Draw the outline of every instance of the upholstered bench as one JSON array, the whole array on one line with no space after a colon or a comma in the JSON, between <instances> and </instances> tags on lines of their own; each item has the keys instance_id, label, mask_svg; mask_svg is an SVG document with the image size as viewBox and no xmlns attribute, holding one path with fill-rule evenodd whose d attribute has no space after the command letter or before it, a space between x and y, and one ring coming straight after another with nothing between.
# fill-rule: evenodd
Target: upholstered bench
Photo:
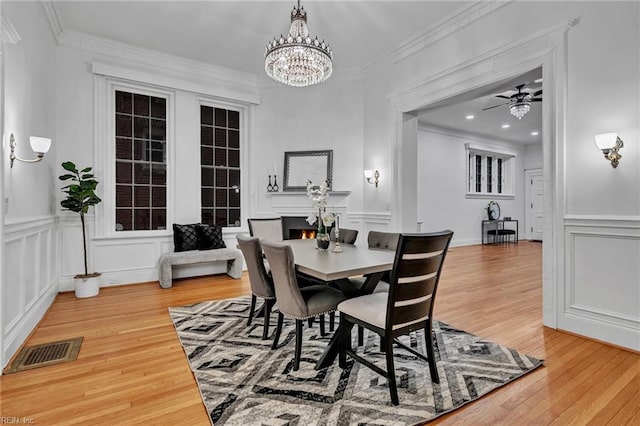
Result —
<instances>
[{"instance_id":1,"label":"upholstered bench","mask_svg":"<svg viewBox=\"0 0 640 426\"><path fill-rule=\"evenodd\" d=\"M235 279L241 278L243 266L243 258L240 251L232 248L219 248L207 250L194 250L166 253L162 255L159 260L159 281L162 288L172 288L172 266L177 265L185 265L201 263L227 261L227 274Z\"/></svg>"}]
</instances>

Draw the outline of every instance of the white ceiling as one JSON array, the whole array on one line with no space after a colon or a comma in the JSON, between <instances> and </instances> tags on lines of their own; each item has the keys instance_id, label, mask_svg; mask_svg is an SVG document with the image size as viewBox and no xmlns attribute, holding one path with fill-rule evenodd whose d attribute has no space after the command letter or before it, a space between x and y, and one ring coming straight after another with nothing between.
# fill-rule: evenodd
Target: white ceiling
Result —
<instances>
[{"instance_id":1,"label":"white ceiling","mask_svg":"<svg viewBox=\"0 0 640 426\"><path fill-rule=\"evenodd\" d=\"M63 30L84 33L260 76L264 76L264 49L270 38L288 33L291 11L297 0L255 1L238 0L232 1L108 1L78 0L66 1L52 0ZM308 14L309 33L328 42L333 50L336 76L342 70L364 68L410 40L434 27L451 15L470 6L474 1L441 1L419 0L406 1L356 0L331 1L321 0L304 0L300 2ZM492 94L513 94L507 91L518 84L535 80L542 73L539 69L533 73L480 89L432 107L420 115L420 124L517 143L541 143L541 136L530 136L531 131L541 132L541 103L533 104L531 111L521 121L510 115L506 106L486 111L480 109L500 103ZM501 129L500 124L510 124L510 129ZM476 115L474 120L464 119L469 114Z\"/></svg>"},{"instance_id":2,"label":"white ceiling","mask_svg":"<svg viewBox=\"0 0 640 426\"><path fill-rule=\"evenodd\" d=\"M258 1L55 1L53 3L64 30L77 31L232 69L260 75L264 74L264 52L267 41L289 32L290 14L296 0ZM428 29L448 15L474 2L468 1L343 1L302 0L301 4L308 13L308 25L310 33L328 42L334 53L334 69L362 68L381 56Z\"/></svg>"},{"instance_id":3,"label":"white ceiling","mask_svg":"<svg viewBox=\"0 0 640 426\"><path fill-rule=\"evenodd\" d=\"M436 105L420 113L419 118L420 125L450 130L464 134L479 135L489 139L494 139L522 144L542 143L542 102L532 102L531 111L520 120L510 114L508 104L484 111L482 109L505 103L507 100L495 97L496 93L508 96L516 94L515 85L526 84L524 91L538 91L543 83L535 83L542 75L542 69L538 68L525 74L463 95L456 99L449 99L442 105ZM473 120L465 119L469 115L474 115ZM505 130L501 127L505 124L510 125ZM531 132L539 132L534 137Z\"/></svg>"}]
</instances>

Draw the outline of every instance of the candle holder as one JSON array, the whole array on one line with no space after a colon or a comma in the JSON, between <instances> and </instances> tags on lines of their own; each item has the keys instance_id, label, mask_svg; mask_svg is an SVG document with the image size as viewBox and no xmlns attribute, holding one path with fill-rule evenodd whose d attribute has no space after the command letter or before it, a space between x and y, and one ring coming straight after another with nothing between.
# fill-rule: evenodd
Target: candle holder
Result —
<instances>
[{"instance_id":1,"label":"candle holder","mask_svg":"<svg viewBox=\"0 0 640 426\"><path fill-rule=\"evenodd\" d=\"M335 236L336 240L335 245L332 251L332 252L336 253L340 253L344 251L343 250L339 242L339 232L338 217L336 216Z\"/></svg>"},{"instance_id":2,"label":"candle holder","mask_svg":"<svg viewBox=\"0 0 640 426\"><path fill-rule=\"evenodd\" d=\"M268 179L267 192L272 192L274 191L273 186L271 182L271 175L268 175Z\"/></svg>"},{"instance_id":3,"label":"candle holder","mask_svg":"<svg viewBox=\"0 0 640 426\"><path fill-rule=\"evenodd\" d=\"M277 175L274 174L274 183L272 187L272 191L274 192L278 192L279 191L279 187L277 181Z\"/></svg>"}]
</instances>

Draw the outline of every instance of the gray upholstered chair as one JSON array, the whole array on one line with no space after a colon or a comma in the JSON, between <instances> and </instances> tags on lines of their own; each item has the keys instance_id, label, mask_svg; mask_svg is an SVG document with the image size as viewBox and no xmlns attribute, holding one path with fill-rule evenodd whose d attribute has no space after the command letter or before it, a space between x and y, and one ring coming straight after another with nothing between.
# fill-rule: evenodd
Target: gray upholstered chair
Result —
<instances>
[{"instance_id":1,"label":"gray upholstered chair","mask_svg":"<svg viewBox=\"0 0 640 426\"><path fill-rule=\"evenodd\" d=\"M349 229L345 228L339 228L339 236L338 240L340 244L354 244L357 238L358 234L358 230ZM335 231L335 227L331 229L330 236L330 240L335 243L336 240Z\"/></svg>"},{"instance_id":2,"label":"gray upholstered chair","mask_svg":"<svg viewBox=\"0 0 640 426\"><path fill-rule=\"evenodd\" d=\"M247 326L250 326L255 313L256 301L258 296L264 299L264 326L262 340L268 339L268 330L271 311L276 299L275 291L273 281L271 277L267 272L263 260L263 254L261 244L259 239L255 237L248 237L244 235L237 235L238 245L243 254L248 270L252 295L250 311L248 317Z\"/></svg>"},{"instance_id":3,"label":"gray upholstered chair","mask_svg":"<svg viewBox=\"0 0 640 426\"><path fill-rule=\"evenodd\" d=\"M340 312L339 363L341 368L346 368L346 359L347 355L375 371L388 379L392 403L399 405L394 365L393 344L397 344L420 358L428 361L432 382L440 383L435 360L432 335L432 317L435 298L444 261L453 233L449 231L428 234L401 234L399 239L391 277L389 292L375 293L346 300L337 306ZM380 335L383 341L386 358L386 371L354 352L351 346L351 330L355 324L364 327ZM424 330L425 336L426 356L398 341L398 337L418 330Z\"/></svg>"},{"instance_id":4,"label":"gray upholstered chair","mask_svg":"<svg viewBox=\"0 0 640 426\"><path fill-rule=\"evenodd\" d=\"M296 327L296 343L293 370L299 370L302 342L302 328L304 320L326 313L335 311L337 305L346 298L340 291L325 285L312 285L301 288L298 283L293 254L291 248L287 245L268 242L263 242L263 250L271 266L272 276L274 281L276 297L279 311L277 327L272 347L276 349L281 332L284 315L295 319Z\"/></svg>"},{"instance_id":5,"label":"gray upholstered chair","mask_svg":"<svg viewBox=\"0 0 640 426\"><path fill-rule=\"evenodd\" d=\"M263 241L270 241L279 242L283 241L283 231L282 218L252 218L248 219L248 223L250 235L259 238Z\"/></svg>"}]
</instances>

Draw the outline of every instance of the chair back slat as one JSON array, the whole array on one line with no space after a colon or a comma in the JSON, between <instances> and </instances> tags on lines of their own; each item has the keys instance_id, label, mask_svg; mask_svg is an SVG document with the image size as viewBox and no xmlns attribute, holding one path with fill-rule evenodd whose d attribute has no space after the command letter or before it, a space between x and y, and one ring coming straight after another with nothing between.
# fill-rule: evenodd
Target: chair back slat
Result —
<instances>
[{"instance_id":1,"label":"chair back slat","mask_svg":"<svg viewBox=\"0 0 640 426\"><path fill-rule=\"evenodd\" d=\"M387 310L387 327L391 331L413 326L421 327L425 320L431 318L438 282L448 247L453 234L450 230L436 233L424 234L400 234L394 265L391 275L390 289Z\"/></svg>"},{"instance_id":2,"label":"chair back slat","mask_svg":"<svg viewBox=\"0 0 640 426\"><path fill-rule=\"evenodd\" d=\"M276 297L278 308L283 314L295 317L304 317L308 316L308 311L307 306L300 292L296 275L294 257L291 248L287 245L266 241L262 241L262 247L270 266L274 284Z\"/></svg>"},{"instance_id":3,"label":"chair back slat","mask_svg":"<svg viewBox=\"0 0 640 426\"><path fill-rule=\"evenodd\" d=\"M239 234L237 236L238 246L242 252L247 265L252 293L258 296L269 299L275 297L275 294L273 282L266 270L263 260L262 248L259 239L255 237L250 237Z\"/></svg>"}]
</instances>

